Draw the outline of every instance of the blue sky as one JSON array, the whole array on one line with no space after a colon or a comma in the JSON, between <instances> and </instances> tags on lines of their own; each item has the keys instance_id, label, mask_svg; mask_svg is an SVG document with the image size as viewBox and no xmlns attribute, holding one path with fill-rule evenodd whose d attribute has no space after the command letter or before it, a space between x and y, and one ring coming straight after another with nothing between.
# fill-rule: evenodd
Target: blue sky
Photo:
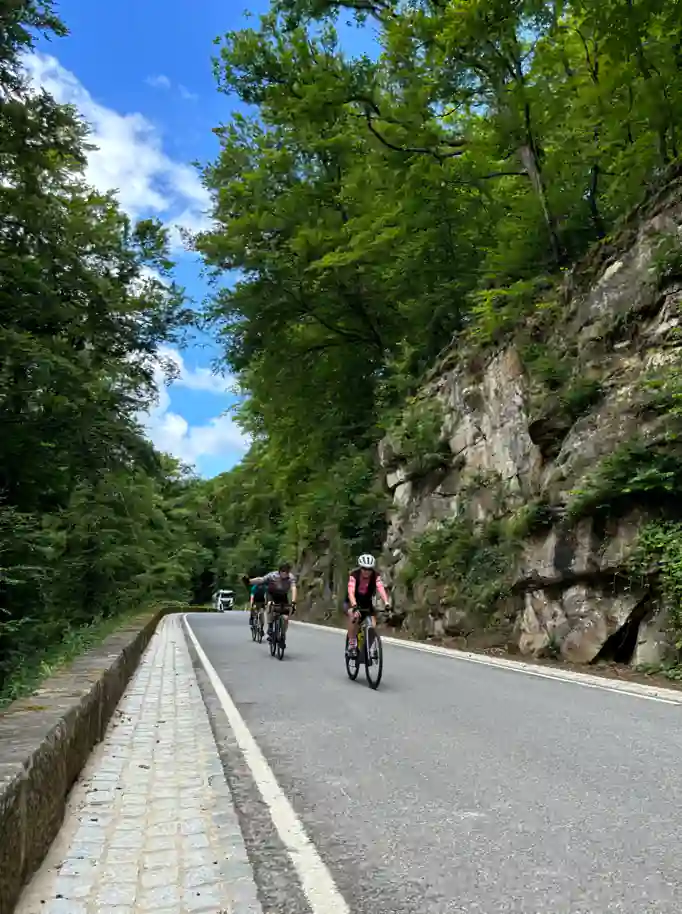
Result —
<instances>
[{"instance_id":1,"label":"blue sky","mask_svg":"<svg viewBox=\"0 0 682 914\"><path fill-rule=\"evenodd\" d=\"M88 179L101 189L117 188L121 205L134 217L158 216L168 224L176 241L177 278L197 301L206 293L197 258L183 251L177 227L201 228L209 201L190 162L212 160L219 149L211 128L228 120L239 104L217 91L212 72L213 39L250 23L243 11L257 15L267 11L269 0L121 0L111 4L74 0L61 0L56 7L71 33L66 39L39 43L26 62L31 79L51 92L60 101L74 103L92 126L92 140L99 148L89 159ZM175 362L180 376L169 388L161 382L159 404L144 420L154 444L195 465L200 475L210 477L231 467L242 458L248 444L228 413L234 401L230 379L212 375L211 366L220 353L211 338L196 336L182 352L165 348L161 355ZM352 52L370 49L369 37L353 28L342 27L343 42Z\"/></svg>"}]
</instances>

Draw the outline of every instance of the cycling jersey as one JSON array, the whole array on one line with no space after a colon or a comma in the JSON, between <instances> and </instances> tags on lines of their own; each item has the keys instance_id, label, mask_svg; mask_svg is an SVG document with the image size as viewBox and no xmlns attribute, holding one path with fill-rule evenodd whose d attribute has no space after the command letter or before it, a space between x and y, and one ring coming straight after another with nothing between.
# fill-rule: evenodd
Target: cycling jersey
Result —
<instances>
[{"instance_id":1,"label":"cycling jersey","mask_svg":"<svg viewBox=\"0 0 682 914\"><path fill-rule=\"evenodd\" d=\"M285 579L279 571L273 571L264 576L261 580L267 587L268 592L271 597L277 595L287 595L291 588L296 582L294 574L289 574Z\"/></svg>"},{"instance_id":2,"label":"cycling jersey","mask_svg":"<svg viewBox=\"0 0 682 914\"><path fill-rule=\"evenodd\" d=\"M377 591L384 603L388 603L388 596L382 580L379 574L374 570L364 578L359 567L350 573L348 584L348 599L349 605L357 605L360 609L368 611L372 609L372 600Z\"/></svg>"},{"instance_id":3,"label":"cycling jersey","mask_svg":"<svg viewBox=\"0 0 682 914\"><path fill-rule=\"evenodd\" d=\"M265 584L255 584L251 589L251 595L255 604L264 604L266 601L267 588Z\"/></svg>"}]
</instances>

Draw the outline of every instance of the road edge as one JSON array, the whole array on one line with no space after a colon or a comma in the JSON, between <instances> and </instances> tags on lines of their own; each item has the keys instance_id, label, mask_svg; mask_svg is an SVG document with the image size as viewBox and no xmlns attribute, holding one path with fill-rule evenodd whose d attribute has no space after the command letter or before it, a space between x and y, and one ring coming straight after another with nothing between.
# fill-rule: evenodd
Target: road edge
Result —
<instances>
[{"instance_id":1,"label":"road edge","mask_svg":"<svg viewBox=\"0 0 682 914\"><path fill-rule=\"evenodd\" d=\"M313 914L350 914L350 910L329 869L322 859L276 777L228 691L203 649L188 619L188 613L183 613L184 629L189 640L216 696L234 736L245 763L268 810L276 831L288 855Z\"/></svg>"},{"instance_id":2,"label":"road edge","mask_svg":"<svg viewBox=\"0 0 682 914\"><path fill-rule=\"evenodd\" d=\"M568 683L667 704L682 705L682 692L671 689L630 682L620 682L587 673L538 666L520 661L463 651L457 649L403 640L382 634L383 643L406 649L445 657L456 660L484 665L536 677ZM291 619L291 624L345 636L345 629L339 627Z\"/></svg>"}]
</instances>

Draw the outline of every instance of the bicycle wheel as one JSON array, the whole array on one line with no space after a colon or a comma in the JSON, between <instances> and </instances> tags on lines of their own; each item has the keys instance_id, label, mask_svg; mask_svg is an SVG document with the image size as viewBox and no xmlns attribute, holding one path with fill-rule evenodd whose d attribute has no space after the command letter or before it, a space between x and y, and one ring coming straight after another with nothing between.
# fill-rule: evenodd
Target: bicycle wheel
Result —
<instances>
[{"instance_id":1,"label":"bicycle wheel","mask_svg":"<svg viewBox=\"0 0 682 914\"><path fill-rule=\"evenodd\" d=\"M256 625L256 637L257 643L261 644L263 639L263 635L264 635L262 618L260 613L258 614Z\"/></svg>"},{"instance_id":2,"label":"bicycle wheel","mask_svg":"<svg viewBox=\"0 0 682 914\"><path fill-rule=\"evenodd\" d=\"M281 620L278 628L277 651L277 655L280 662L283 658L285 649L285 639L283 623Z\"/></svg>"},{"instance_id":3,"label":"bicycle wheel","mask_svg":"<svg viewBox=\"0 0 682 914\"><path fill-rule=\"evenodd\" d=\"M277 649L278 640L279 636L279 624L278 617L276 617L272 625L272 631L270 643L270 650L271 656L275 656Z\"/></svg>"},{"instance_id":4,"label":"bicycle wheel","mask_svg":"<svg viewBox=\"0 0 682 914\"><path fill-rule=\"evenodd\" d=\"M255 642L257 638L257 624L252 615L250 622L251 632L252 636L252 640Z\"/></svg>"},{"instance_id":5,"label":"bicycle wheel","mask_svg":"<svg viewBox=\"0 0 682 914\"><path fill-rule=\"evenodd\" d=\"M347 674L353 682L357 679L359 672L360 664L358 656L352 657L349 656L349 639L347 634L345 645L345 661Z\"/></svg>"},{"instance_id":6,"label":"bicycle wheel","mask_svg":"<svg viewBox=\"0 0 682 914\"><path fill-rule=\"evenodd\" d=\"M383 671L383 651L381 637L374 629L368 627L365 642L365 672L368 685L375 691L381 682ZM370 632L372 636L370 639Z\"/></svg>"}]
</instances>

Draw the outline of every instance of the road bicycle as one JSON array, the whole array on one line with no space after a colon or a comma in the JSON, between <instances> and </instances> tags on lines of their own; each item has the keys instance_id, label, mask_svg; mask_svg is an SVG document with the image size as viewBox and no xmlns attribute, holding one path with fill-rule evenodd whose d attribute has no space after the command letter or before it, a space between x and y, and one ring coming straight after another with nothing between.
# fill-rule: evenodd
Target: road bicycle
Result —
<instances>
[{"instance_id":1,"label":"road bicycle","mask_svg":"<svg viewBox=\"0 0 682 914\"><path fill-rule=\"evenodd\" d=\"M260 644L262 642L264 634L263 613L263 609L251 609L250 621L250 625L252 636L252 640Z\"/></svg>"},{"instance_id":2,"label":"road bicycle","mask_svg":"<svg viewBox=\"0 0 682 914\"><path fill-rule=\"evenodd\" d=\"M276 653L279 660L283 659L285 648L285 636L283 622L283 614L279 612L275 612L272 627L272 633L270 639L270 654L274 657ZM270 611L272 614L272 607Z\"/></svg>"},{"instance_id":3,"label":"road bicycle","mask_svg":"<svg viewBox=\"0 0 682 914\"><path fill-rule=\"evenodd\" d=\"M370 615L366 615L362 620L358 634L357 652L355 656L350 656L348 635L346 635L345 658L347 673L350 679L354 681L358 678L360 666L364 664L366 679L369 687L376 690L381 682L383 671L383 649L381 637L372 624Z\"/></svg>"}]
</instances>

